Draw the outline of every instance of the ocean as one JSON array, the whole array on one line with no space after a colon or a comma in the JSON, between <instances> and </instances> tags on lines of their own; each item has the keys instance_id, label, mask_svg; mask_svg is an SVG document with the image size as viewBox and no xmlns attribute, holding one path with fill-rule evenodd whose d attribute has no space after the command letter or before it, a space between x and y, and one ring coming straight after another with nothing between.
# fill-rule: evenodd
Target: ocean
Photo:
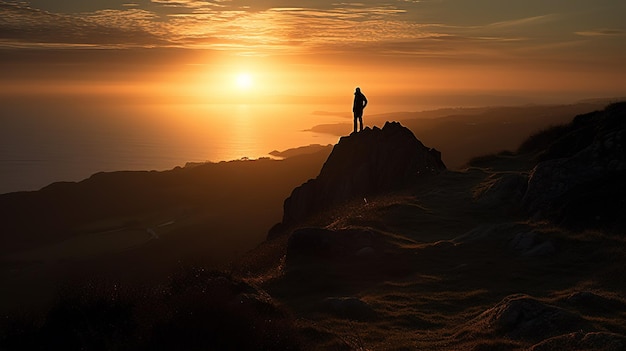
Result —
<instances>
[{"instance_id":1,"label":"ocean","mask_svg":"<svg viewBox=\"0 0 626 351\"><path fill-rule=\"evenodd\" d=\"M267 157L269 152L312 144L335 144L338 140L337 136L306 131L315 125L331 123L352 123L350 105L257 104L253 105L205 104L142 104L124 101L72 98L2 98L0 116L0 193L37 190L53 182L62 181L79 181L101 171L142 170L166 170L192 162L215 162L245 158ZM382 107L365 112L390 112ZM348 126L346 135L352 132Z\"/></svg>"}]
</instances>

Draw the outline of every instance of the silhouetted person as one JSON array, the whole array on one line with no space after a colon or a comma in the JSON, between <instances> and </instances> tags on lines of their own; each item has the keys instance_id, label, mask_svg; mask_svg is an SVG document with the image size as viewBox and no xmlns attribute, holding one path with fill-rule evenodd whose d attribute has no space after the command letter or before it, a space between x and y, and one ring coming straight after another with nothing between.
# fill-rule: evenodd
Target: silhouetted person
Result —
<instances>
[{"instance_id":1,"label":"silhouetted person","mask_svg":"<svg viewBox=\"0 0 626 351\"><path fill-rule=\"evenodd\" d=\"M360 127L358 131L363 131L363 123L362 119L363 111L366 106L368 102L365 96L361 91L359 87L357 87L354 94L355 95L354 100L353 106L354 120L354 132L357 133L357 119Z\"/></svg>"}]
</instances>

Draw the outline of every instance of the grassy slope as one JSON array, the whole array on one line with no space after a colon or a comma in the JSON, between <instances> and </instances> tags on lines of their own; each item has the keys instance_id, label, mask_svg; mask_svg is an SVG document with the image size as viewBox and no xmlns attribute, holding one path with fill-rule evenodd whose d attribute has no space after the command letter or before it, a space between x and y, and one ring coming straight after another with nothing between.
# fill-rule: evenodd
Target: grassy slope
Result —
<instances>
[{"instance_id":1,"label":"grassy slope","mask_svg":"<svg viewBox=\"0 0 626 351\"><path fill-rule=\"evenodd\" d=\"M265 240L266 230L281 219L283 202L294 187L315 176L332 148L327 147L315 153L290 157L281 161L267 160L226 162L163 172L117 172L97 175L80 183L55 184L39 192L6 194L0 197L1 218L3 225L0 252L0 313L10 310L31 310L39 308L55 297L60 286L83 280L115 280L128 285L140 285L165 280L172 271L181 265L195 263L210 267L219 267ZM148 230L158 235L156 240Z\"/></svg>"},{"instance_id":2,"label":"grassy slope","mask_svg":"<svg viewBox=\"0 0 626 351\"><path fill-rule=\"evenodd\" d=\"M283 259L287 238L283 237L264 243L231 267L250 282L261 285L278 301L294 313L306 345L321 349L404 349L453 350L460 349L497 350L524 349L535 342L527 340L512 340L485 328L476 318L507 296L518 293L531 295L545 302L562 307L584 318L597 330L626 334L626 314L623 308L604 311L575 308L565 302L566 296L579 291L590 291L613 298L622 307L626 303L621 295L626 286L621 277L625 275L626 251L623 239L594 232L572 233L545 224L528 222L513 208L480 204L475 201L475 191L503 174L528 172L529 159L504 154L480 159L478 168L450 172L428 179L403 192L356 202L322 215L305 224L335 229L350 228L372 228L386 245L385 259L366 262L342 262L321 267L329 269L300 276L286 273ZM104 255L88 264L77 260L57 261L52 266L47 263L33 268L40 274L32 278L26 265L14 266L4 264L4 274L20 278L23 285L43 277L58 281L56 274L81 263L84 276L89 277L95 267L104 267L113 272L129 270L134 277L154 267L141 267L194 249L188 243L206 234L210 211L203 209L198 217L192 215L186 225L179 227L173 241L153 241L150 250L141 252L149 259L137 259L134 251L122 252L112 256ZM330 312L324 306L324 298L338 296L355 296L367 303L375 314L366 318L346 318ZM537 234L540 242L551 242L556 249L549 255L529 257L510 247L515 234L533 231ZM152 220L162 223L169 214L156 212L138 221L142 223ZM87 231L109 225L108 219L97 223L87 222L82 228ZM248 218L226 224L254 228ZM198 254L206 253L212 242L194 246ZM234 215L254 211L234 206L228 211ZM226 233L234 228L227 225L214 228L215 232ZM255 213L262 218L266 213Z\"/></svg>"},{"instance_id":3,"label":"grassy slope","mask_svg":"<svg viewBox=\"0 0 626 351\"><path fill-rule=\"evenodd\" d=\"M508 295L522 293L564 308L590 322L594 330L626 333L626 313L623 309L604 313L577 310L563 302L566 297L578 291L590 291L624 301L625 282L611 278L623 274L626 261L626 246L623 239L592 232L572 233L540 223L528 223L515 209L498 206L479 205L474 198L475 189L504 173L523 172L528 160L512 156L500 156L491 158L492 168L471 168L462 172L448 172L418 184L405 192L371 199L367 203L357 202L327 214L308 224L336 229L360 227L377 230L388 244L386 258L372 263L341 263L310 271L304 276L276 273L282 266L265 275L251 273L253 281L262 282L271 295L294 311L310 344L323 349L426 349L430 350L483 349L523 349L532 345L535 341L510 339L481 327L474 319ZM358 297L374 310L375 316L360 321L325 311L323 299L340 296ZM517 233L536 232L539 241L551 243L555 248L554 253L532 257L523 255L510 244ZM284 250L287 238L279 238L256 249L259 256L251 255L245 264L259 268L264 263L270 268L272 256L276 265Z\"/></svg>"}]
</instances>

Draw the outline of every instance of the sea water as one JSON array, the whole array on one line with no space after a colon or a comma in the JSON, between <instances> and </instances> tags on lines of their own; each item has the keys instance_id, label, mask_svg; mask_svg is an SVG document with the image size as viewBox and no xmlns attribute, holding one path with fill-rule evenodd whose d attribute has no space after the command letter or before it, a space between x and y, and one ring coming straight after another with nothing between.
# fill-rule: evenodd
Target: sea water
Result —
<instances>
[{"instance_id":1,"label":"sea water","mask_svg":"<svg viewBox=\"0 0 626 351\"><path fill-rule=\"evenodd\" d=\"M61 99L44 98L14 99L3 98L0 113L0 193L39 189L55 181L80 181L97 172L127 170L165 170L184 165L188 162L215 162L246 158L266 157L272 151L313 144L335 144L339 137L335 135L314 133L308 130L317 124L346 123L346 135L351 132L351 105L257 104L252 105L145 103L106 101L76 98ZM382 106L372 112L387 112Z\"/></svg>"}]
</instances>

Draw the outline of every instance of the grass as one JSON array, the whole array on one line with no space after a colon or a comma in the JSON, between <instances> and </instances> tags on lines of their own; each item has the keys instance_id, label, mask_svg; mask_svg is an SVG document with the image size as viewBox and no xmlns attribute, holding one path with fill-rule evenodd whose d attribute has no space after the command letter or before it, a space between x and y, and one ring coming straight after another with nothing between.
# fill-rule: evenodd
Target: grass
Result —
<instances>
[{"instance_id":1,"label":"grass","mask_svg":"<svg viewBox=\"0 0 626 351\"><path fill-rule=\"evenodd\" d=\"M529 137L520 145L516 151L519 154L534 154L542 151L546 149L557 139L569 132L570 128L566 125L554 125L545 128Z\"/></svg>"},{"instance_id":2,"label":"grass","mask_svg":"<svg viewBox=\"0 0 626 351\"><path fill-rule=\"evenodd\" d=\"M44 318L5 319L1 349L42 349L65 346L88 349L135 350L149 349L366 350L526 350L534 346L554 349L561 341L572 347L589 332L601 336L587 349L601 348L602 342L621 342L626 331L626 281L626 241L622 233L597 230L573 230L547 222L532 221L518 209L503 210L479 203L480 193L504 175L526 173L538 155L559 155L561 146L571 143L565 139L548 153L537 153L549 139L560 136L562 131L556 128L541 132L520 148L528 154L500 153L475 159L465 171L446 171L436 177L424 178L403 191L353 201L320 214L300 226L333 229L340 254L324 258L293 260L286 256L290 231L264 243L231 265L232 274L207 270L198 265L180 270L163 284L125 291L113 283L69 289ZM534 314L523 309L517 314L510 303L518 298L534 306L548 306L548 311L563 311L563 316L540 312L539 324L552 328L533 335L518 329L536 322ZM376 254L366 259L355 259L353 247L341 237L360 231L369 232ZM328 299L360 301L363 309L340 313L328 307ZM507 322L500 311L512 311L513 321L499 329L495 325ZM547 251L533 255L531 250L549 243ZM514 243L529 238L523 246ZM585 139L582 133L571 140ZM583 116L577 123L586 123Z\"/></svg>"},{"instance_id":3,"label":"grass","mask_svg":"<svg viewBox=\"0 0 626 351\"><path fill-rule=\"evenodd\" d=\"M0 348L4 350L46 350L50 349L119 350L298 350L302 348L292 317L268 296L253 286L226 274L197 267L189 267L175 274L166 285L123 291L115 284L89 284L66 290L43 318L14 318L5 321L0 341Z\"/></svg>"},{"instance_id":4,"label":"grass","mask_svg":"<svg viewBox=\"0 0 626 351\"><path fill-rule=\"evenodd\" d=\"M299 267L299 274L290 274L284 258L289 235L280 236L261 245L232 266L234 275L207 270L197 266L182 269L161 285L126 291L111 283L70 289L43 319L12 319L3 326L2 348L7 350L42 349L51 346L73 345L77 348L123 350L161 349L360 350L526 350L538 341L531 338L512 339L497 330L476 322L482 313L491 309L508 296L521 294L567 311L585 321L585 330L626 334L626 301L622 293L626 288L622 279L626 263L626 243L622 237L599 231L572 232L549 223L524 220L523 214L487 211L475 201L475 190L499 172L486 168L471 168L462 172L448 172L423 181L404 191L352 202L312 219L306 226L325 227L336 231L368 229L384 244L384 254L368 261L344 259L317 262L314 267ZM374 313L363 319L335 313L324 304L328 297L354 297ZM550 241L554 246L554 252L538 256L527 256L510 245L516 234L534 232L537 244ZM590 291L611 303L608 311L601 305L572 305L567 297Z\"/></svg>"},{"instance_id":5,"label":"grass","mask_svg":"<svg viewBox=\"0 0 626 351\"><path fill-rule=\"evenodd\" d=\"M502 169L472 168L462 172L446 172L437 177L426 180L405 191L369 199L366 204L361 198L314 219L307 226L324 227L338 231L350 228L362 228L375 231L389 244L386 256L367 264L322 263L317 269L296 277L279 274L263 281L263 287L297 317L306 321L305 343L322 349L413 350L525 350L534 345L538 340L525 338L514 340L495 330L486 330L471 321L510 295L525 294L545 304L552 304L587 321L586 330L624 334L626 327L626 309L620 292L625 291L624 283L614 278L623 274L626 261L626 246L621 237L595 231L574 232L549 223L528 221L521 212L487 211L475 201L474 190L501 172L519 172L516 168L506 171L506 163L524 162L525 158L504 154L491 161L498 163L503 158ZM323 299L335 296L352 296L360 299L375 311L375 318L365 321L342 318L323 311ZM589 290L618 301L616 310L606 314L596 308L580 309L569 304L561 297ZM525 256L523 252L511 247L511 240L519 233L536 232L536 245L549 242L555 247L553 252L538 256ZM480 228L471 241L451 241L475 228ZM349 343L357 336L358 344ZM287 244L283 237L282 247Z\"/></svg>"}]
</instances>

